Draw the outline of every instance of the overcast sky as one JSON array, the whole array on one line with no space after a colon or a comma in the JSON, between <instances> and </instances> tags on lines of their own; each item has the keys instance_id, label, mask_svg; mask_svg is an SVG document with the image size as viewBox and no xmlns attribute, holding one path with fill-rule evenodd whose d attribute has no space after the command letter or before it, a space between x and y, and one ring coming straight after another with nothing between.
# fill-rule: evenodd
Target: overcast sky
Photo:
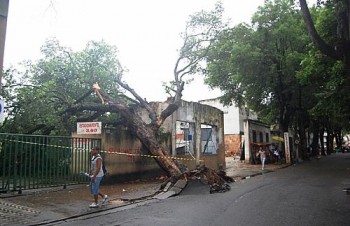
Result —
<instances>
[{"instance_id":1,"label":"overcast sky","mask_svg":"<svg viewBox=\"0 0 350 226\"><path fill-rule=\"evenodd\" d=\"M185 30L185 23L190 15L203 9L208 10L214 8L216 0L85 0L10 0L4 63L5 68L25 60L37 60L40 56L40 48L48 38L56 37L63 46L69 47L76 51L81 51L90 40L98 41L105 40L108 44L117 46L119 53L119 60L129 71L124 77L125 81L143 97L150 101L164 101L166 96L161 85L163 81L171 80L173 76L173 69L178 55L177 51L183 42L179 34ZM226 17L231 19L233 25L242 22L250 22L251 17L258 7L263 4L264 0L222 0ZM196 101L216 97L221 93L217 91L211 91L207 86L203 85L203 77L197 77L192 85L186 86L184 93L184 99L188 101Z\"/></svg>"}]
</instances>

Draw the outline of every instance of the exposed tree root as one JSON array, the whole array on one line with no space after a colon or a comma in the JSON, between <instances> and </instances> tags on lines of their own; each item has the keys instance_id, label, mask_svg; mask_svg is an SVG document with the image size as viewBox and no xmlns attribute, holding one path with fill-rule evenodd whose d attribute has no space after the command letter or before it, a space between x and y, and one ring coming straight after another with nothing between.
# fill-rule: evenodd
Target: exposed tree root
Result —
<instances>
[{"instance_id":1,"label":"exposed tree root","mask_svg":"<svg viewBox=\"0 0 350 226\"><path fill-rule=\"evenodd\" d=\"M230 186L229 183L235 182L233 178L226 175L226 172L221 170L219 171L214 170L202 165L193 170L188 170L183 173L179 178L170 178L166 181L165 181L161 187L162 190L169 182L171 182L173 186L174 185L178 179L183 178L187 180L198 180L198 179L204 184L208 185L210 190L210 193L218 193L225 192L230 190Z\"/></svg>"}]
</instances>

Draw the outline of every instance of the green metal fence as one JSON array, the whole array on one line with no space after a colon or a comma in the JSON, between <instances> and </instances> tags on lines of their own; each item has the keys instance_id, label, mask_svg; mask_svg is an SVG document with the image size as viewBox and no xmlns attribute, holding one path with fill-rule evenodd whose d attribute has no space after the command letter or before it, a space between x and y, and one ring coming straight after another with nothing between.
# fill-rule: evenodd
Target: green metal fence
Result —
<instances>
[{"instance_id":1,"label":"green metal fence","mask_svg":"<svg viewBox=\"0 0 350 226\"><path fill-rule=\"evenodd\" d=\"M0 133L0 186L1 192L15 191L22 192L22 190L52 187L57 186L64 186L81 183L85 183L89 180L81 174L88 171L90 166L90 149L94 146L101 146L101 139L77 138L53 136L24 135L22 134L4 134Z\"/></svg>"}]
</instances>

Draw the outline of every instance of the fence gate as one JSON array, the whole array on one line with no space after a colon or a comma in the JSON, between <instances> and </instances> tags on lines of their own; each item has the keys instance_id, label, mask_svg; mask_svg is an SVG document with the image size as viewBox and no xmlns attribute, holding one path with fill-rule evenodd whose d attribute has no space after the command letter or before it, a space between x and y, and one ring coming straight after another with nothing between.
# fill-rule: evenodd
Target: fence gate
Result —
<instances>
[{"instance_id":1,"label":"fence gate","mask_svg":"<svg viewBox=\"0 0 350 226\"><path fill-rule=\"evenodd\" d=\"M6 134L0 133L0 192L5 193L9 191L17 191L21 194L22 190L61 186L65 186L73 184L85 183L89 180L83 176L81 172L88 172L90 167L90 149L95 146L101 147L101 139L79 138L52 136L25 135L21 134Z\"/></svg>"}]
</instances>

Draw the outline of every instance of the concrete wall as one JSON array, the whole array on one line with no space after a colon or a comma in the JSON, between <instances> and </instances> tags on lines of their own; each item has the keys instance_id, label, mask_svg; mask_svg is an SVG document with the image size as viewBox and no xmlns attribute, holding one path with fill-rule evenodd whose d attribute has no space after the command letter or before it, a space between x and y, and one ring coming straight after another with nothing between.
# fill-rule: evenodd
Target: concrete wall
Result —
<instances>
[{"instance_id":1,"label":"concrete wall","mask_svg":"<svg viewBox=\"0 0 350 226\"><path fill-rule=\"evenodd\" d=\"M103 129L101 135L84 135L85 138L101 139L101 154L104 160L104 163L107 168L109 176L103 181L114 182L126 181L161 176L166 174L159 166L153 158L149 156L148 150L143 150L141 144L136 137L132 136L128 130L124 128L112 128L110 129ZM82 135L78 135L74 132L73 137L82 137ZM90 160L85 163L90 166Z\"/></svg>"},{"instance_id":2,"label":"concrete wall","mask_svg":"<svg viewBox=\"0 0 350 226\"><path fill-rule=\"evenodd\" d=\"M105 163L108 168L111 177L115 179L119 177L127 179L137 179L165 175L165 173L159 166L153 158L149 156L148 150L143 150L141 144L138 139L130 134L128 130L124 129L110 129L105 131L102 137L102 150L106 151L104 154Z\"/></svg>"},{"instance_id":3,"label":"concrete wall","mask_svg":"<svg viewBox=\"0 0 350 226\"><path fill-rule=\"evenodd\" d=\"M196 165L203 164L213 169L225 168L225 155L224 132L224 119L222 111L214 107L208 105L204 105L199 103L182 101L180 108L170 117L168 118L164 124L165 131L172 131L172 134L176 134L176 121L183 121L188 122L193 124L194 128L193 141L194 155L195 161L187 161L183 163L189 168L194 168ZM202 130L204 125L208 125L212 127L213 132L215 135L216 153L212 154L203 154L204 143L201 140ZM185 158L193 158L192 156L186 155L185 156L179 155L175 152L176 136L174 135L172 137L172 155Z\"/></svg>"}]
</instances>

